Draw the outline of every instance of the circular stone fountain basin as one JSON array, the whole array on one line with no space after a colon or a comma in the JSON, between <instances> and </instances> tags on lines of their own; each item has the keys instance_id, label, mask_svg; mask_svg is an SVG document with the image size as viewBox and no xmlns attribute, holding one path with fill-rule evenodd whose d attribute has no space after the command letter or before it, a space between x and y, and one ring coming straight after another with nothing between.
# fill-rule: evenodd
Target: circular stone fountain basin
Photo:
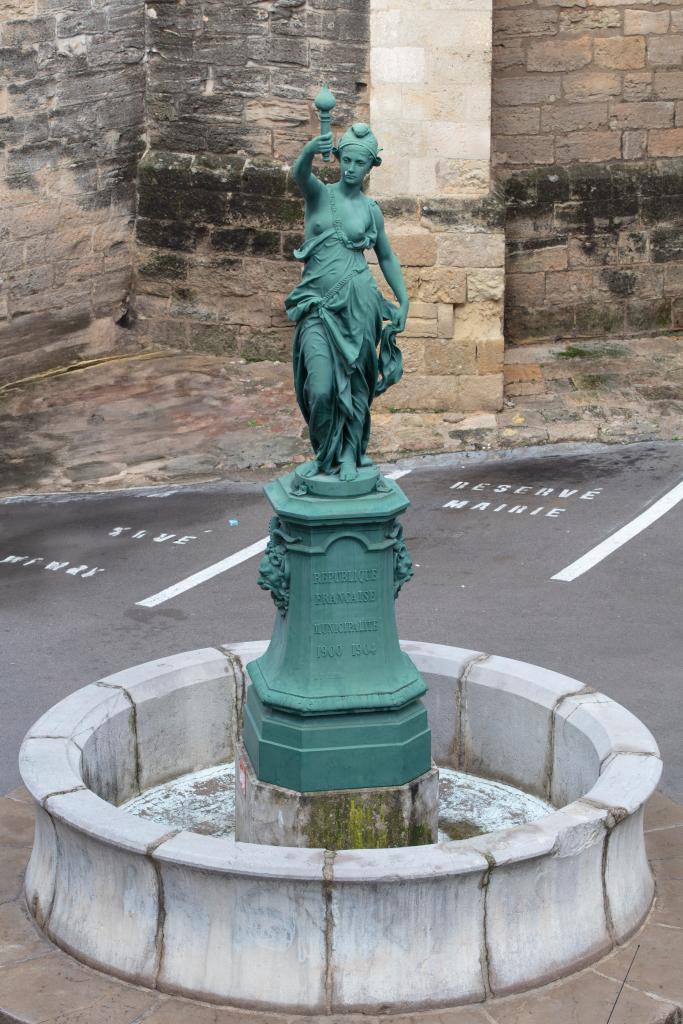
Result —
<instances>
[{"instance_id":1,"label":"circular stone fountain basin","mask_svg":"<svg viewBox=\"0 0 683 1024\"><path fill-rule=\"evenodd\" d=\"M122 810L178 830L185 830L235 840L235 761L187 774L146 790L121 805ZM508 785L440 766L439 771L439 842L466 838L534 821L554 810L551 804Z\"/></svg>"},{"instance_id":2,"label":"circular stone fountain basin","mask_svg":"<svg viewBox=\"0 0 683 1024\"><path fill-rule=\"evenodd\" d=\"M524 663L447 646L406 642L402 645L427 679L435 761L448 767L513 786L557 808L537 820L466 839L404 849L332 852L244 844L137 817L118 806L174 778L232 762L247 682L242 664L264 652L265 642L190 652L126 670L77 691L42 717L25 738L20 757L22 776L37 805L36 836L24 888L34 919L59 946L89 964L144 985L222 1003L312 1013L414 1009L470 1003L545 983L597 959L636 930L650 907L654 889L644 850L642 808L661 776L659 752L650 732L624 708L576 680Z\"/></svg>"}]
</instances>

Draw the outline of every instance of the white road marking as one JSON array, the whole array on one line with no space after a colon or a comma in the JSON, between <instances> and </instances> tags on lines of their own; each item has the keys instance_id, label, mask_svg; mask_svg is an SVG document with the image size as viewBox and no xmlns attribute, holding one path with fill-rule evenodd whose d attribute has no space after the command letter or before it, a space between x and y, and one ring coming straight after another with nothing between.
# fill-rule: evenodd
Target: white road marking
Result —
<instances>
[{"instance_id":1,"label":"white road marking","mask_svg":"<svg viewBox=\"0 0 683 1024\"><path fill-rule=\"evenodd\" d=\"M268 536L220 561L203 569L154 595L138 602L137 605L145 607L154 607L193 588L264 551L268 542Z\"/></svg>"},{"instance_id":2,"label":"white road marking","mask_svg":"<svg viewBox=\"0 0 683 1024\"><path fill-rule=\"evenodd\" d=\"M151 596L136 603L139 607L154 607L195 587L264 551L268 542L268 537L266 537L222 560ZM390 479L398 479L410 473L411 469L395 470L384 475Z\"/></svg>"},{"instance_id":3,"label":"white road marking","mask_svg":"<svg viewBox=\"0 0 683 1024\"><path fill-rule=\"evenodd\" d=\"M553 576L552 580L571 582L613 553L648 527L683 500L683 480L637 517L571 564Z\"/></svg>"}]
</instances>

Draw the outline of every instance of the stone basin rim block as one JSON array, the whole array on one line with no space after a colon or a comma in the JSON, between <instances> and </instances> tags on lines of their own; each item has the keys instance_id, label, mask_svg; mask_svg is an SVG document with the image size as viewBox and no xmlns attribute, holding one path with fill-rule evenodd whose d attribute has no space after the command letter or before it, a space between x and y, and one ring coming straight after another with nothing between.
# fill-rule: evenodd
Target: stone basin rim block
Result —
<instances>
[{"instance_id":1,"label":"stone basin rim block","mask_svg":"<svg viewBox=\"0 0 683 1024\"><path fill-rule=\"evenodd\" d=\"M194 739L205 717L223 716L213 734L224 737L210 752L217 762L234 755L245 677L243 663L261 655L267 644L254 642L182 654L129 669L78 691L40 719L21 747L21 772L40 812L24 888L29 909L54 942L103 971L153 987L223 1004L300 1013L413 1012L527 990L575 971L626 940L643 921L652 902L653 885L643 846L642 807L658 784L662 764L656 744L646 727L609 698L589 693L582 683L532 665L448 646L407 641L402 644L418 668L450 696L438 712L451 715L452 759L469 758L485 766L498 748L497 732L511 722L527 721L535 734L518 736L525 756L512 757L508 772L522 789L563 794L564 805L536 822L469 839L401 849L327 851L234 842L187 832L171 835L161 826L135 819L100 796L112 792L116 743L124 756L130 740L125 728L132 705L147 724L135 737L137 755L149 778L167 773L169 747L175 746L183 771L206 766ZM219 927L222 947L239 949L240 969L227 972L211 941L212 927ZM422 908L416 948L404 941L412 907ZM160 906L150 879L162 878L165 920L160 929ZM104 892L114 928L104 928L97 897ZM116 775L116 784L135 786L134 764ZM255 988L243 965L259 964L259 987ZM184 713L195 717L184 749ZM498 703L496 719L486 713L493 693ZM112 699L112 692L126 690L129 700ZM415 955L424 966L416 983ZM464 946L473 951L471 958L456 955ZM576 702L574 714L557 713Z\"/></svg>"}]
</instances>

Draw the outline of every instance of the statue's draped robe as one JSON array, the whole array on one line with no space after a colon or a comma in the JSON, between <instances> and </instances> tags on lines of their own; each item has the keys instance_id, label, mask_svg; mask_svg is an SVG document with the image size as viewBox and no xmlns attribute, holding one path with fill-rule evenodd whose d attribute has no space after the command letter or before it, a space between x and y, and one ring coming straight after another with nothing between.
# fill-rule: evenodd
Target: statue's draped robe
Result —
<instances>
[{"instance_id":1,"label":"statue's draped robe","mask_svg":"<svg viewBox=\"0 0 683 1024\"><path fill-rule=\"evenodd\" d=\"M350 446L358 463L367 448L370 432L370 406L375 395L401 377L400 354L394 343L395 332L390 323L383 329L383 321L390 319L395 308L380 294L363 252L374 247L377 239L374 201L368 200L372 225L361 239L352 240L346 235L336 214L334 196L328 185L326 190L334 222L332 227L309 239L293 256L305 262L302 280L285 301L288 316L296 325L293 348L294 378L297 401L307 423L314 452L322 473L337 471L345 447ZM379 364L381 379L378 384L377 344L382 346Z\"/></svg>"}]
</instances>

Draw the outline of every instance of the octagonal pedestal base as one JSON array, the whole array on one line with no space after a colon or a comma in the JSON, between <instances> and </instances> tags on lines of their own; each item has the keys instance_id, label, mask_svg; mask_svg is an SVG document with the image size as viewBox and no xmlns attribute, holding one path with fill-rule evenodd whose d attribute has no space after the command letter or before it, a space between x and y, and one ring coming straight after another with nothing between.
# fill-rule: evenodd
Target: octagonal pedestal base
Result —
<instances>
[{"instance_id":1,"label":"octagonal pedestal base","mask_svg":"<svg viewBox=\"0 0 683 1024\"><path fill-rule=\"evenodd\" d=\"M426 708L419 699L395 710L375 710L344 714L298 715L269 707L262 702L254 686L250 686L244 711L243 735L245 747L258 778L268 784L300 792L402 786L428 772L431 766L431 737Z\"/></svg>"},{"instance_id":2,"label":"octagonal pedestal base","mask_svg":"<svg viewBox=\"0 0 683 1024\"><path fill-rule=\"evenodd\" d=\"M382 848L425 845L437 842L438 824L438 769L433 767L412 782L400 786L301 793L258 780L245 748L240 744L238 751L238 770L235 777L235 821L237 841L277 846L319 848L332 850Z\"/></svg>"}]
</instances>

